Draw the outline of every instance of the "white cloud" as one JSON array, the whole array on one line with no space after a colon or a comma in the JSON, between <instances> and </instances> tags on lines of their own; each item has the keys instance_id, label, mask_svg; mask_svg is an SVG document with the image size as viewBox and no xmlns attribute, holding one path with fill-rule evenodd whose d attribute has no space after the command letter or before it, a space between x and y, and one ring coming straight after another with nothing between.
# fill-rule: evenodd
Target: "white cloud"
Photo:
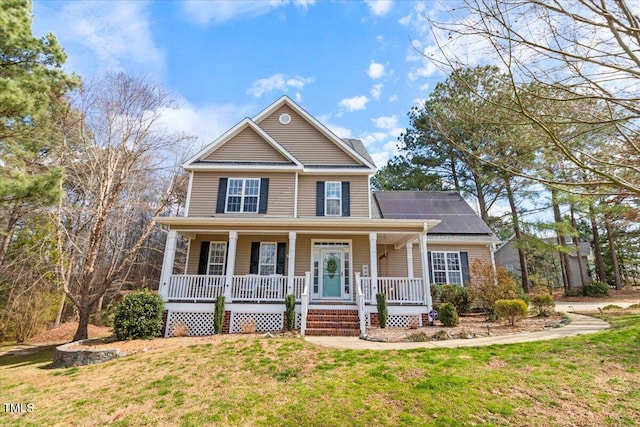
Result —
<instances>
[{"instance_id":1,"label":"white cloud","mask_svg":"<svg viewBox=\"0 0 640 427\"><path fill-rule=\"evenodd\" d=\"M372 13L377 16L383 16L389 13L393 7L393 0L365 0L365 2L369 8Z\"/></svg>"},{"instance_id":2,"label":"white cloud","mask_svg":"<svg viewBox=\"0 0 640 427\"><path fill-rule=\"evenodd\" d=\"M364 110L369 100L366 96L360 95L362 96L357 96L350 98L343 99L339 102L339 106L343 107L350 111Z\"/></svg>"},{"instance_id":3,"label":"white cloud","mask_svg":"<svg viewBox=\"0 0 640 427\"><path fill-rule=\"evenodd\" d=\"M45 3L39 2L34 5L34 33L45 33L50 31L55 34L68 55L67 67L85 77L102 74L107 71L126 71L130 73L146 73L156 77L164 72L165 55L154 43L150 28L150 22L147 2L91 2Z\"/></svg>"},{"instance_id":4,"label":"white cloud","mask_svg":"<svg viewBox=\"0 0 640 427\"><path fill-rule=\"evenodd\" d=\"M384 85L381 83L380 83L372 86L370 93L373 98L377 100L380 98L382 91L382 89Z\"/></svg>"},{"instance_id":5,"label":"white cloud","mask_svg":"<svg viewBox=\"0 0 640 427\"><path fill-rule=\"evenodd\" d=\"M273 91L278 91L287 92L289 88L300 90L304 89L304 85L311 83L314 79L311 77L300 77L302 76L289 77L281 73L277 73L267 78L256 80L247 91L247 93L257 97L267 94ZM302 97L298 91L295 98Z\"/></svg>"},{"instance_id":6,"label":"white cloud","mask_svg":"<svg viewBox=\"0 0 640 427\"><path fill-rule=\"evenodd\" d=\"M349 129L338 125L332 124L322 123L337 136L340 138L352 138L352 131Z\"/></svg>"},{"instance_id":7,"label":"white cloud","mask_svg":"<svg viewBox=\"0 0 640 427\"><path fill-rule=\"evenodd\" d=\"M379 132L374 132L368 134L363 137L360 138L365 146L369 147L373 144L386 140L388 138L388 134L387 133Z\"/></svg>"},{"instance_id":8,"label":"white cloud","mask_svg":"<svg viewBox=\"0 0 640 427\"><path fill-rule=\"evenodd\" d=\"M389 130L397 128L398 122L397 116L394 115L390 116L382 116L377 118L371 119L375 126L381 129Z\"/></svg>"},{"instance_id":9,"label":"white cloud","mask_svg":"<svg viewBox=\"0 0 640 427\"><path fill-rule=\"evenodd\" d=\"M372 62L369 66L368 70L366 72L371 79L378 79L382 78L385 74L385 68L383 64L375 63L377 62Z\"/></svg>"},{"instance_id":10,"label":"white cloud","mask_svg":"<svg viewBox=\"0 0 640 427\"><path fill-rule=\"evenodd\" d=\"M287 0L276 0L266 1L262 0L252 1L207 1L189 0L182 2L182 9L190 20L200 25L205 25L210 23L217 24L233 20L252 19L270 12L278 8L292 3ZM293 3L295 7L306 9L315 3L315 0L295 0Z\"/></svg>"},{"instance_id":11,"label":"white cloud","mask_svg":"<svg viewBox=\"0 0 640 427\"><path fill-rule=\"evenodd\" d=\"M388 100L390 102L396 102L398 99L398 95L394 94L395 95L391 95Z\"/></svg>"}]
</instances>

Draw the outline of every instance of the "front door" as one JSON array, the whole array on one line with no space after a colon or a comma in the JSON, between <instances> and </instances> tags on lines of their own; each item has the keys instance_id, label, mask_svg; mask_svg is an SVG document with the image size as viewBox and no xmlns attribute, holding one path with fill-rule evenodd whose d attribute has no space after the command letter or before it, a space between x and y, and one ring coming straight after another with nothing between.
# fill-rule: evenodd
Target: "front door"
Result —
<instances>
[{"instance_id":1,"label":"front door","mask_svg":"<svg viewBox=\"0 0 640 427\"><path fill-rule=\"evenodd\" d=\"M321 260L321 281L322 297L327 298L341 298L344 280L343 259L343 254L342 250L323 250Z\"/></svg>"}]
</instances>

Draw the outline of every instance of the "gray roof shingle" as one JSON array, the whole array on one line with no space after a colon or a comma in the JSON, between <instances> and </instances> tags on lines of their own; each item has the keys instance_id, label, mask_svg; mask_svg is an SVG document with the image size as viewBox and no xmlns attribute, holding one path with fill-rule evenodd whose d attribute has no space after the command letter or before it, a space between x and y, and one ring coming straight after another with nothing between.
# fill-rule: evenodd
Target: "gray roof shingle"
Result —
<instances>
[{"instance_id":1,"label":"gray roof shingle","mask_svg":"<svg viewBox=\"0 0 640 427\"><path fill-rule=\"evenodd\" d=\"M382 218L399 219L437 219L441 220L440 224L429 230L429 234L468 235L479 235L494 236L492 231L457 192L435 191L374 191L373 194Z\"/></svg>"}]
</instances>

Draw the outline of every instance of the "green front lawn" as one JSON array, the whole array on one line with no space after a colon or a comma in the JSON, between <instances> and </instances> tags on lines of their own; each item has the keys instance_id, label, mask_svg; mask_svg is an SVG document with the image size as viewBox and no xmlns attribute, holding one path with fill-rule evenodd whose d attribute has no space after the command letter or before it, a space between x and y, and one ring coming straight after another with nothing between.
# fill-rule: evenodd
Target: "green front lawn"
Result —
<instances>
[{"instance_id":1,"label":"green front lawn","mask_svg":"<svg viewBox=\"0 0 640 427\"><path fill-rule=\"evenodd\" d=\"M294 339L266 339L231 335L221 344L208 344L143 353L99 365L57 370L45 369L52 356L51 348L30 356L0 356L0 403L33 403L34 412L0 413L0 424L35 425L283 425L287 426L384 425L423 425L428 426L507 425L551 426L564 425L615 426L636 425L640 419L640 315L627 313L611 317L612 329L590 336L515 345L460 349L389 351L350 351L325 349Z\"/></svg>"}]
</instances>

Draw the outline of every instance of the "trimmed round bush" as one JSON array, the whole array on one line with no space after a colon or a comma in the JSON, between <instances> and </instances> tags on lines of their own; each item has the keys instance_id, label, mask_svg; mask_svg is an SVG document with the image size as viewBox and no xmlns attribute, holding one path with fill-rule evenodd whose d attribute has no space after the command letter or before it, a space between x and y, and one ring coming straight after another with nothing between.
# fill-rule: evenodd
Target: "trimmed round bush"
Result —
<instances>
[{"instance_id":1,"label":"trimmed round bush","mask_svg":"<svg viewBox=\"0 0 640 427\"><path fill-rule=\"evenodd\" d=\"M555 308L555 304L552 295L547 293L545 294L537 294L532 297L531 300L535 313L539 316L547 317L552 313Z\"/></svg>"},{"instance_id":2,"label":"trimmed round bush","mask_svg":"<svg viewBox=\"0 0 640 427\"><path fill-rule=\"evenodd\" d=\"M458 313L465 313L469 311L473 298L472 294L469 288L458 285L447 284L441 286L441 291L440 300L444 303L450 303L454 305Z\"/></svg>"},{"instance_id":3,"label":"trimmed round bush","mask_svg":"<svg viewBox=\"0 0 640 427\"><path fill-rule=\"evenodd\" d=\"M590 297L604 297L609 295L609 287L607 283L595 281L585 284L584 290L585 296Z\"/></svg>"},{"instance_id":4,"label":"trimmed round bush","mask_svg":"<svg viewBox=\"0 0 640 427\"><path fill-rule=\"evenodd\" d=\"M504 300L505 299L496 301L495 306L495 314L500 318L505 318L509 320L510 325L516 325L518 321L527 316L528 312L528 307L525 301L518 299L512 299Z\"/></svg>"},{"instance_id":5,"label":"trimmed round bush","mask_svg":"<svg viewBox=\"0 0 640 427\"><path fill-rule=\"evenodd\" d=\"M134 292L125 296L121 302L116 305L114 320L114 333L119 340L143 339L152 339L155 337L160 336L163 324L164 303L159 294L147 292Z\"/></svg>"},{"instance_id":6,"label":"trimmed round bush","mask_svg":"<svg viewBox=\"0 0 640 427\"><path fill-rule=\"evenodd\" d=\"M438 311L438 318L441 322L443 326L451 327L456 326L459 322L459 318L458 314L454 305L450 303L444 303L439 306Z\"/></svg>"}]
</instances>

